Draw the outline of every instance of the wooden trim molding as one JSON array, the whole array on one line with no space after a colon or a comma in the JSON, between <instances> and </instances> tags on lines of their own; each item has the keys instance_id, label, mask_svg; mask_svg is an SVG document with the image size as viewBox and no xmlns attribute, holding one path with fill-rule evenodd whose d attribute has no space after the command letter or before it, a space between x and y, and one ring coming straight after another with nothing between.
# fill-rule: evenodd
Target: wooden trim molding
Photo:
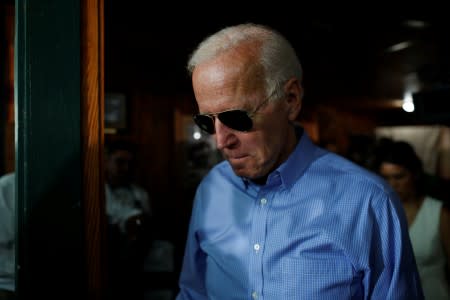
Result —
<instances>
[{"instance_id":1,"label":"wooden trim molding","mask_svg":"<svg viewBox=\"0 0 450 300\"><path fill-rule=\"evenodd\" d=\"M83 183L83 193L86 251L86 264L88 291L88 299L105 299L106 271L106 257L105 253L106 241L106 225L104 193L103 162L104 128L103 120L104 92L104 0L83 0L81 12L81 69L82 123Z\"/></svg>"}]
</instances>

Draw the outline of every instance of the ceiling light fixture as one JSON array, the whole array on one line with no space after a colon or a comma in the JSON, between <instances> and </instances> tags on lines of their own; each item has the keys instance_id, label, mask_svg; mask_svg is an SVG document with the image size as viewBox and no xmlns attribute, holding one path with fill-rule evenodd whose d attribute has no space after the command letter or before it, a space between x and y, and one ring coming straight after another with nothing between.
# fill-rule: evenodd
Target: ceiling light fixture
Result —
<instances>
[{"instance_id":1,"label":"ceiling light fixture","mask_svg":"<svg viewBox=\"0 0 450 300\"><path fill-rule=\"evenodd\" d=\"M416 20L410 19L412 20L407 20L403 23L404 25L404 26L415 29L423 29L429 26L429 23L426 22L421 20Z\"/></svg>"},{"instance_id":2,"label":"ceiling light fixture","mask_svg":"<svg viewBox=\"0 0 450 300\"><path fill-rule=\"evenodd\" d=\"M386 49L387 52L395 52L400 51L412 46L414 44L410 41L405 41L403 42L402 42L395 44L391 46Z\"/></svg>"}]
</instances>

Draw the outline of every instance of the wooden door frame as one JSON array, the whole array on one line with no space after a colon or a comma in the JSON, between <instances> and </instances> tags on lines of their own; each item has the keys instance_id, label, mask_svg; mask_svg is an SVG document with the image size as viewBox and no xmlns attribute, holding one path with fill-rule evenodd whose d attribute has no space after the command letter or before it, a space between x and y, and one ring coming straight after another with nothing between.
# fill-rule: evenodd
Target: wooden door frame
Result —
<instances>
[{"instance_id":1,"label":"wooden door frame","mask_svg":"<svg viewBox=\"0 0 450 300\"><path fill-rule=\"evenodd\" d=\"M83 0L81 10L81 70L82 136L83 190L86 251L86 263L88 291L88 299L105 299L106 275L106 240L105 236L106 230L106 225L103 166L104 126L104 24L104 0Z\"/></svg>"}]
</instances>

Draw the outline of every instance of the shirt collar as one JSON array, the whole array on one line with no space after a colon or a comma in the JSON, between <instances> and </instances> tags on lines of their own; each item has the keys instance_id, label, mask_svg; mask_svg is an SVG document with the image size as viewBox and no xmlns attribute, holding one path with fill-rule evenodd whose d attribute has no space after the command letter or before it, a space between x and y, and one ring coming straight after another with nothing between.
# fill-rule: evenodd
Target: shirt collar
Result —
<instances>
[{"instance_id":1,"label":"shirt collar","mask_svg":"<svg viewBox=\"0 0 450 300\"><path fill-rule=\"evenodd\" d=\"M283 162L280 166L270 173L267 180L267 184L276 184L275 180L281 180L281 183L285 188L295 183L298 178L302 176L305 171L316 158L325 154L325 151L315 145L301 126L297 126L295 127L297 139L299 140L294 150L285 162ZM248 178L242 178L244 187L247 188L254 185Z\"/></svg>"},{"instance_id":2,"label":"shirt collar","mask_svg":"<svg viewBox=\"0 0 450 300\"><path fill-rule=\"evenodd\" d=\"M304 173L314 160L321 156L325 154L325 151L315 145L311 140L307 133L303 129L302 127L298 126L296 128L296 134L299 140L294 150L290 155L287 160L280 165L273 173L278 172L283 186L288 187L295 183ZM269 177L270 178L274 175L270 174Z\"/></svg>"}]
</instances>

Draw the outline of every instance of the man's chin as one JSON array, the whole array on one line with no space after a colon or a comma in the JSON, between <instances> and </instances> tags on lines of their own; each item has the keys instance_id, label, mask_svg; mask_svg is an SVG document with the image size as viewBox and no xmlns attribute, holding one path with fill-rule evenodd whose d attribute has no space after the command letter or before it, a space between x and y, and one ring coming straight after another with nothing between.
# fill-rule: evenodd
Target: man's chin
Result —
<instances>
[{"instance_id":1,"label":"man's chin","mask_svg":"<svg viewBox=\"0 0 450 300\"><path fill-rule=\"evenodd\" d=\"M236 175L242 177L246 177L248 178L251 174L248 172L249 171L241 166L239 166L232 164L231 165L233 170Z\"/></svg>"},{"instance_id":2,"label":"man's chin","mask_svg":"<svg viewBox=\"0 0 450 300\"><path fill-rule=\"evenodd\" d=\"M234 172L237 176L244 177L251 180L256 179L261 177L261 175L254 172L254 169L253 171L246 168L241 167L232 165L233 170Z\"/></svg>"}]
</instances>

